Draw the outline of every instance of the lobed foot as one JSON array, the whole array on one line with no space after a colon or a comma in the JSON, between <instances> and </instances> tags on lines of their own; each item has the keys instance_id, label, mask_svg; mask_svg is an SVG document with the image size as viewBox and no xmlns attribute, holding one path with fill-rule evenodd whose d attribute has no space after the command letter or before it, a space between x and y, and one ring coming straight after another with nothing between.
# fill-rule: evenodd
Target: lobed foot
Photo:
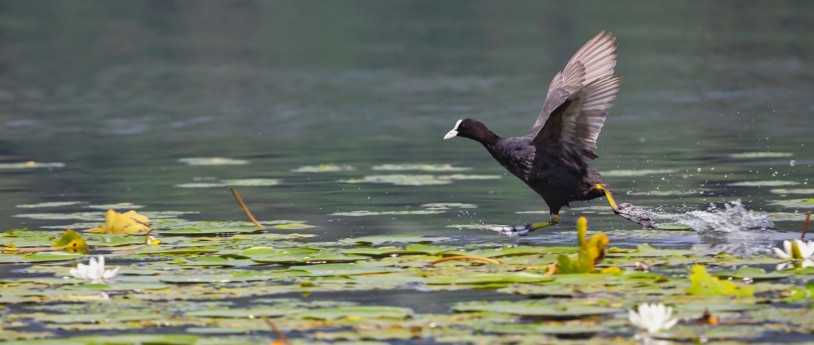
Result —
<instances>
[{"instance_id":1,"label":"lobed foot","mask_svg":"<svg viewBox=\"0 0 814 345\"><path fill-rule=\"evenodd\" d=\"M623 203L618 205L618 206L614 211L616 214L641 225L646 227L655 228L648 211L640 208L634 208L634 206L628 203Z\"/></svg>"},{"instance_id":2,"label":"lobed foot","mask_svg":"<svg viewBox=\"0 0 814 345\"><path fill-rule=\"evenodd\" d=\"M509 237L526 236L537 229L545 227L554 225L559 223L559 215L553 215L551 220L548 222L537 223L533 224L529 224L517 226L498 226L486 227L490 230L498 232L499 234L509 236Z\"/></svg>"}]
</instances>

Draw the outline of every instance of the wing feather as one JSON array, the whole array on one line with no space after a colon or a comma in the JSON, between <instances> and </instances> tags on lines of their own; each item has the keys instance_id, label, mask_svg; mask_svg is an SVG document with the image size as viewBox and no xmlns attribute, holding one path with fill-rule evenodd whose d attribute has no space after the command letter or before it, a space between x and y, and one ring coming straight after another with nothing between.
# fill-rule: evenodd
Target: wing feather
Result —
<instances>
[{"instance_id":1,"label":"wing feather","mask_svg":"<svg viewBox=\"0 0 814 345\"><path fill-rule=\"evenodd\" d=\"M604 76L613 74L616 63L617 49L618 44L612 34L602 31L582 46L567 63L563 71L557 73L551 83L542 110L528 135L537 136L552 112L559 107L571 96L585 86Z\"/></svg>"},{"instance_id":2,"label":"wing feather","mask_svg":"<svg viewBox=\"0 0 814 345\"><path fill-rule=\"evenodd\" d=\"M597 149L596 142L603 126L608 110L612 105L618 92L621 81L621 76L611 74L597 79L567 98L561 106L554 110L539 133L532 139L532 143L547 145L561 144L564 150L583 155L592 159L598 158L594 151Z\"/></svg>"}]
</instances>

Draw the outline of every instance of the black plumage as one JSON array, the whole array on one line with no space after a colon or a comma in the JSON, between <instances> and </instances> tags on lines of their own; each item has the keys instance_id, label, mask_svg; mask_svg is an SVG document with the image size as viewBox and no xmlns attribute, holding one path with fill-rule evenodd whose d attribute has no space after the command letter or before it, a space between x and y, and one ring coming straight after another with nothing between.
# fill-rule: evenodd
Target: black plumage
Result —
<instances>
[{"instance_id":1,"label":"black plumage","mask_svg":"<svg viewBox=\"0 0 814 345\"><path fill-rule=\"evenodd\" d=\"M573 201L589 200L607 195L615 212L619 213L600 174L588 165L588 159L596 159L596 142L608 111L619 89L621 77L613 73L617 55L617 41L610 33L601 32L580 48L570 60L564 69L555 76L550 85L542 110L528 134L520 137L500 137L490 130L481 122L471 119L460 119L444 139L460 136L479 141L495 159L510 172L519 178L541 196L549 207L553 220L543 226L557 222L560 209ZM625 205L624 209L629 209L629 205ZM526 225L533 229L535 225Z\"/></svg>"}]
</instances>

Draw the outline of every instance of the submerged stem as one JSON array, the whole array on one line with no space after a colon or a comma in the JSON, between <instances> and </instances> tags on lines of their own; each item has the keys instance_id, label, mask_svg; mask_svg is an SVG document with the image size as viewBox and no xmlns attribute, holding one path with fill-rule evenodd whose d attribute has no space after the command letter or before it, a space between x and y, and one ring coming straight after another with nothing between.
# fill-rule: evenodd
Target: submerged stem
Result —
<instances>
[{"instance_id":1,"label":"submerged stem","mask_svg":"<svg viewBox=\"0 0 814 345\"><path fill-rule=\"evenodd\" d=\"M454 256L442 258L434 261L430 262L430 265L434 265L441 262L455 260L476 260L483 261L495 264L502 264L502 262L492 259L484 257L468 255L463 255L461 256Z\"/></svg>"},{"instance_id":2,"label":"submerged stem","mask_svg":"<svg viewBox=\"0 0 814 345\"><path fill-rule=\"evenodd\" d=\"M251 221L252 222L259 228L264 228L264 226L259 223L253 216L244 203L236 191L233 187L229 187L230 190L237 201L245 213Z\"/></svg>"}]
</instances>

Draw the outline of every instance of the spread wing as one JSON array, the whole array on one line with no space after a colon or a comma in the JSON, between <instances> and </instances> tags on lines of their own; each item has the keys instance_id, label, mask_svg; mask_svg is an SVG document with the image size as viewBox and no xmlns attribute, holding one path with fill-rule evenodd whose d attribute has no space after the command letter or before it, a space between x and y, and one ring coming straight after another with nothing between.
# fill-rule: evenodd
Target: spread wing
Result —
<instances>
[{"instance_id":1,"label":"spread wing","mask_svg":"<svg viewBox=\"0 0 814 345\"><path fill-rule=\"evenodd\" d=\"M604 76L613 74L616 63L617 47L616 39L609 33L603 31L583 45L569 61L563 71L557 73L551 83L542 110L528 135L533 137L538 135L552 112L563 104L571 96L590 83Z\"/></svg>"},{"instance_id":2,"label":"spread wing","mask_svg":"<svg viewBox=\"0 0 814 345\"><path fill-rule=\"evenodd\" d=\"M599 78L585 86L569 97L557 108L550 115L542 128L532 140L535 144L551 145L559 142L564 150L583 155L592 159L598 158L594 151L597 147L596 142L605 120L607 112L616 97L621 81L621 76L610 74Z\"/></svg>"}]
</instances>

